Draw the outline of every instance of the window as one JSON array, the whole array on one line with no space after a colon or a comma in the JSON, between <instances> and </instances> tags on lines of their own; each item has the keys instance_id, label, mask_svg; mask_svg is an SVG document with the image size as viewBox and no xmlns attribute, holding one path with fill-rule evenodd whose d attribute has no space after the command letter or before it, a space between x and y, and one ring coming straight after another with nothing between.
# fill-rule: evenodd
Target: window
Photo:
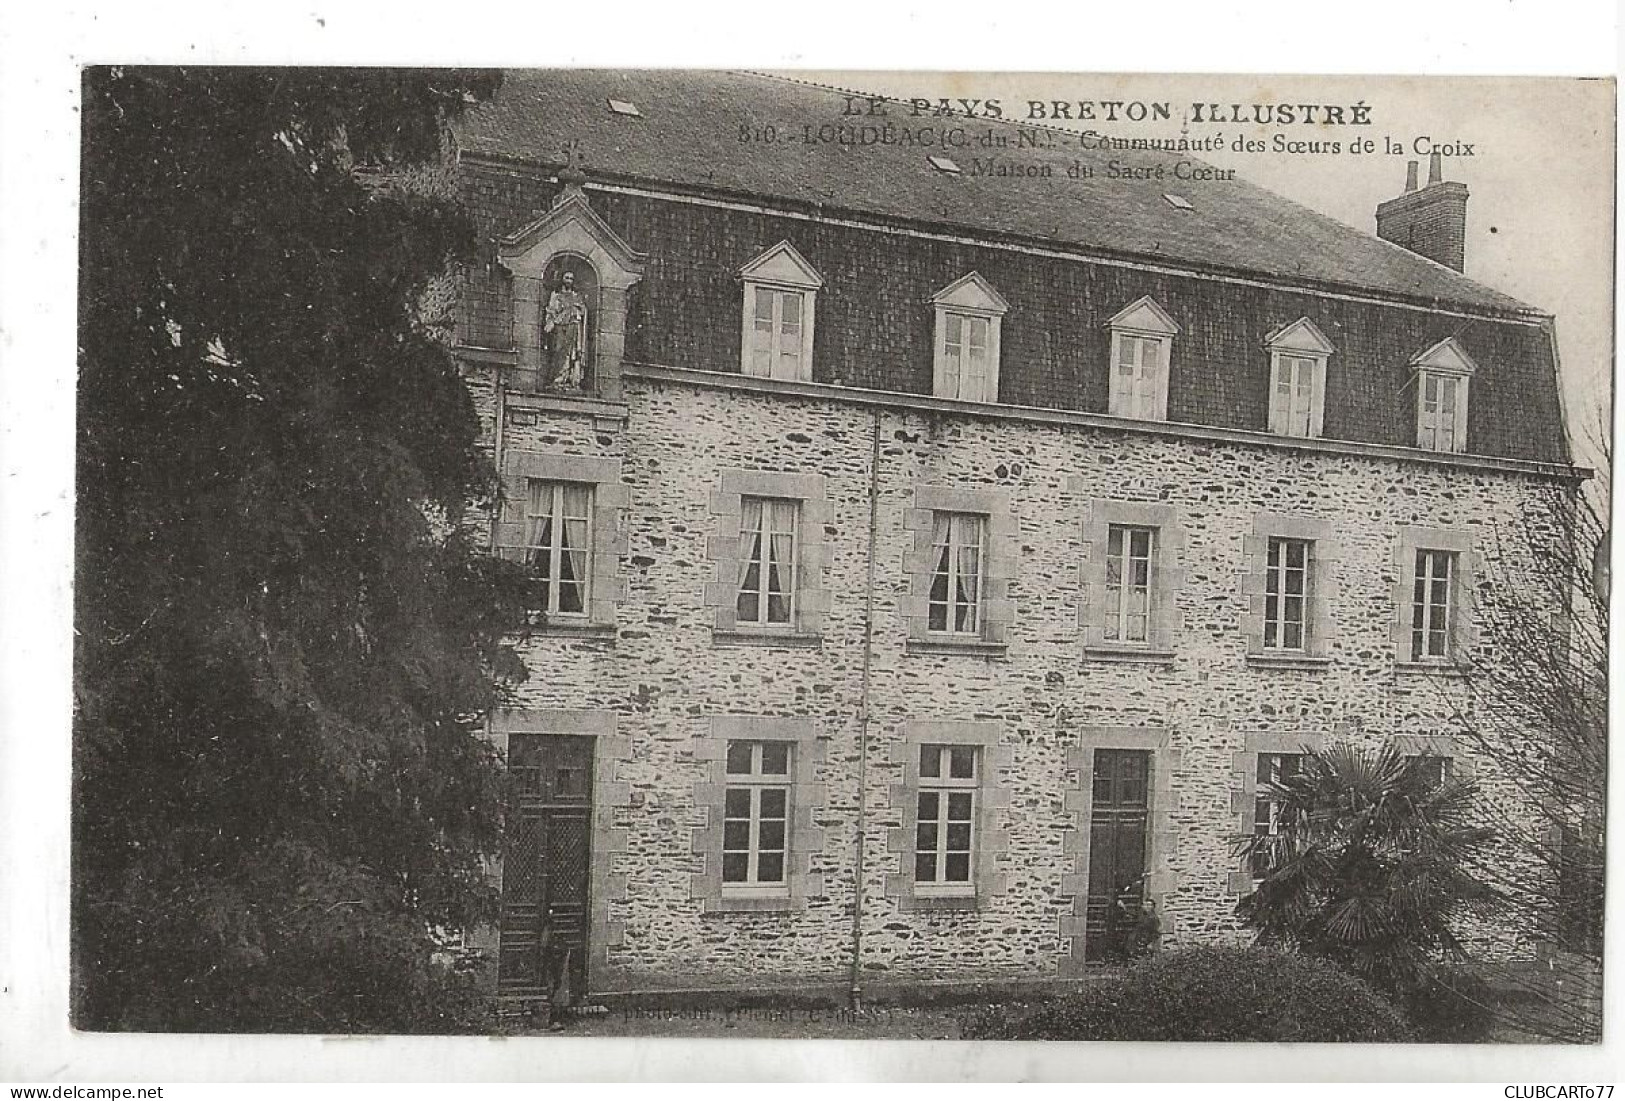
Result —
<instances>
[{"instance_id":1,"label":"window","mask_svg":"<svg viewBox=\"0 0 1625 1101\"><path fill-rule=\"evenodd\" d=\"M593 485L531 478L526 481L527 492L523 506L523 544L503 549L506 555L522 561L530 568L537 584L537 609L549 615L586 616L589 602Z\"/></svg>"},{"instance_id":2,"label":"window","mask_svg":"<svg viewBox=\"0 0 1625 1101\"><path fill-rule=\"evenodd\" d=\"M690 880L689 896L705 913L803 911L811 898L824 896L823 872L814 865L826 846L826 831L821 824L828 800L825 784L818 778L824 769L828 738L820 738L818 723L806 717L733 714L702 719L690 743L695 763L693 804L697 811L688 847L700 860Z\"/></svg>"},{"instance_id":3,"label":"window","mask_svg":"<svg viewBox=\"0 0 1625 1101\"><path fill-rule=\"evenodd\" d=\"M1405 759L1409 766L1421 774L1425 786L1435 790L1442 787L1451 779L1453 772L1453 763L1451 758L1434 754L1409 755Z\"/></svg>"},{"instance_id":4,"label":"window","mask_svg":"<svg viewBox=\"0 0 1625 1101\"><path fill-rule=\"evenodd\" d=\"M1309 671L1330 668L1338 627L1334 614L1338 602L1339 568L1343 543L1328 521L1308 516L1262 512L1255 516L1253 532L1242 538L1247 568L1240 579L1248 607L1240 622L1250 666Z\"/></svg>"},{"instance_id":5,"label":"window","mask_svg":"<svg viewBox=\"0 0 1625 1101\"><path fill-rule=\"evenodd\" d=\"M1315 359L1284 355L1277 359L1272 384L1271 429L1280 434L1307 438L1315 435L1314 422L1316 378L1319 364Z\"/></svg>"},{"instance_id":6,"label":"window","mask_svg":"<svg viewBox=\"0 0 1625 1101\"><path fill-rule=\"evenodd\" d=\"M1324 397L1327 362L1334 349L1322 332L1306 317L1272 332L1265 342L1271 354L1269 429L1276 434L1304 438L1316 438L1322 435L1324 412Z\"/></svg>"},{"instance_id":7,"label":"window","mask_svg":"<svg viewBox=\"0 0 1625 1101\"><path fill-rule=\"evenodd\" d=\"M1160 338L1123 335L1116 342L1113 377L1111 411L1114 415L1144 419L1163 419L1160 412L1164 399L1162 382L1166 365L1166 341Z\"/></svg>"},{"instance_id":8,"label":"window","mask_svg":"<svg viewBox=\"0 0 1625 1101\"><path fill-rule=\"evenodd\" d=\"M1393 551L1392 626L1393 659L1398 670L1421 675L1460 676L1472 662L1478 639L1474 601L1476 578L1482 575L1483 563L1472 534L1466 531L1403 525L1398 529Z\"/></svg>"},{"instance_id":9,"label":"window","mask_svg":"<svg viewBox=\"0 0 1625 1101\"><path fill-rule=\"evenodd\" d=\"M802 311L804 296L800 291L786 291L761 286L754 288L754 316L747 374L794 380L802 378L803 326Z\"/></svg>"},{"instance_id":10,"label":"window","mask_svg":"<svg viewBox=\"0 0 1625 1101\"><path fill-rule=\"evenodd\" d=\"M954 312L945 312L942 358L946 393L941 395L969 401L987 401L991 396L988 390L991 351L990 324L988 318Z\"/></svg>"},{"instance_id":11,"label":"window","mask_svg":"<svg viewBox=\"0 0 1625 1101\"><path fill-rule=\"evenodd\" d=\"M928 606L928 627L930 631L978 636L981 629L981 595L986 516L938 511L934 516L933 545L933 567Z\"/></svg>"},{"instance_id":12,"label":"window","mask_svg":"<svg viewBox=\"0 0 1625 1101\"><path fill-rule=\"evenodd\" d=\"M741 626L788 627L793 623L797 567L796 548L797 521L800 502L795 500L742 496L741 501L741 526L739 540L739 585L736 603L736 623Z\"/></svg>"},{"instance_id":13,"label":"window","mask_svg":"<svg viewBox=\"0 0 1625 1101\"><path fill-rule=\"evenodd\" d=\"M744 319L742 341L742 369L745 374L794 381L811 381L815 295L823 280L787 241L776 245L741 269L744 292Z\"/></svg>"},{"instance_id":14,"label":"window","mask_svg":"<svg viewBox=\"0 0 1625 1101\"><path fill-rule=\"evenodd\" d=\"M972 272L937 293L930 301L936 310L934 396L974 402L997 402L999 394L999 366L1002 317L1008 308L1004 300L978 273Z\"/></svg>"},{"instance_id":15,"label":"window","mask_svg":"<svg viewBox=\"0 0 1625 1101\"><path fill-rule=\"evenodd\" d=\"M1304 759L1301 753L1259 753L1257 757L1255 797L1253 815L1253 834L1260 837L1275 837L1281 832L1282 800L1271 789L1271 785L1278 785L1301 773ZM1268 869L1268 862L1264 854L1255 851L1250 858L1250 870L1254 879L1262 878Z\"/></svg>"},{"instance_id":16,"label":"window","mask_svg":"<svg viewBox=\"0 0 1625 1101\"><path fill-rule=\"evenodd\" d=\"M618 567L628 548L623 516L630 503L630 488L620 480L619 460L529 451L517 448L503 450L503 499L492 527L491 544L495 553L525 565L532 577L529 623L542 634L613 639L617 633L617 603L622 583Z\"/></svg>"},{"instance_id":17,"label":"window","mask_svg":"<svg viewBox=\"0 0 1625 1101\"><path fill-rule=\"evenodd\" d=\"M1421 407L1419 412L1418 445L1427 450L1450 452L1462 450L1460 444L1464 434L1464 423L1466 380L1433 372L1422 372L1419 377Z\"/></svg>"},{"instance_id":18,"label":"window","mask_svg":"<svg viewBox=\"0 0 1625 1101\"><path fill-rule=\"evenodd\" d=\"M1452 588L1456 557L1451 551L1420 549L1416 553L1415 575L1412 599L1412 623L1411 660L1417 662L1449 659L1451 655Z\"/></svg>"},{"instance_id":19,"label":"window","mask_svg":"<svg viewBox=\"0 0 1625 1101\"><path fill-rule=\"evenodd\" d=\"M784 742L735 741L728 742L726 758L722 854L722 881L724 888L783 887L786 882L786 860L790 801L792 744Z\"/></svg>"},{"instance_id":20,"label":"window","mask_svg":"<svg viewBox=\"0 0 1625 1101\"><path fill-rule=\"evenodd\" d=\"M915 890L920 893L961 891L973 892L976 801L978 784L978 747L970 745L924 745L920 747L919 785L915 831Z\"/></svg>"},{"instance_id":21,"label":"window","mask_svg":"<svg viewBox=\"0 0 1625 1101\"><path fill-rule=\"evenodd\" d=\"M1264 644L1265 650L1305 650L1306 646L1311 544L1309 540L1273 537L1269 540L1265 579Z\"/></svg>"},{"instance_id":22,"label":"window","mask_svg":"<svg viewBox=\"0 0 1625 1101\"><path fill-rule=\"evenodd\" d=\"M1012 792L1000 783L1012 767L1012 746L1001 744L1001 723L939 719L910 719L901 723L900 737L889 741L886 751L900 781L890 786L888 806L896 824L886 830L887 869L883 891L902 910L976 910L1006 889L1007 872L1000 870L1011 852L1004 820Z\"/></svg>"},{"instance_id":23,"label":"window","mask_svg":"<svg viewBox=\"0 0 1625 1101\"><path fill-rule=\"evenodd\" d=\"M1083 525L1081 596L1078 614L1086 659L1166 665L1173 661L1182 618L1179 595L1183 586L1185 533L1176 509L1166 504L1089 498ZM1083 498L1098 487L1089 476L1069 476L1068 490Z\"/></svg>"},{"instance_id":24,"label":"window","mask_svg":"<svg viewBox=\"0 0 1625 1101\"><path fill-rule=\"evenodd\" d=\"M1180 330L1172 320L1149 296L1140 299L1111 319L1109 410L1110 415L1148 420L1163 420L1167 418L1168 384L1173 336Z\"/></svg>"},{"instance_id":25,"label":"window","mask_svg":"<svg viewBox=\"0 0 1625 1101\"><path fill-rule=\"evenodd\" d=\"M1007 489L922 486L913 488L913 507L904 510L908 591L899 608L907 628L907 652L947 654L996 660L1007 656L1009 626L1014 622L1013 573L1017 560L1018 528Z\"/></svg>"},{"instance_id":26,"label":"window","mask_svg":"<svg viewBox=\"0 0 1625 1101\"><path fill-rule=\"evenodd\" d=\"M1467 446L1467 418L1469 382L1477 367L1453 337L1434 345L1413 360L1411 366L1416 373L1417 401L1417 447L1440 452L1463 452Z\"/></svg>"},{"instance_id":27,"label":"window","mask_svg":"<svg viewBox=\"0 0 1625 1101\"><path fill-rule=\"evenodd\" d=\"M1266 844L1257 839L1278 836L1284 823L1284 804L1271 786L1290 782L1302 773L1310 754L1322 752L1329 740L1348 736L1349 728L1343 723L1311 723L1308 729L1256 729L1245 731L1240 751L1231 754L1231 805L1236 815L1230 820L1238 838L1246 837L1256 844ZM1236 860L1227 879L1227 890L1237 897L1254 891L1267 868L1267 858L1249 852Z\"/></svg>"},{"instance_id":28,"label":"window","mask_svg":"<svg viewBox=\"0 0 1625 1101\"><path fill-rule=\"evenodd\" d=\"M702 597L711 615L714 644L728 646L821 647L822 632L830 600L825 580L828 552L826 533L828 510L823 475L759 470L723 469L710 499L716 527L705 543L714 580L706 582Z\"/></svg>"},{"instance_id":29,"label":"window","mask_svg":"<svg viewBox=\"0 0 1625 1101\"><path fill-rule=\"evenodd\" d=\"M1155 558L1156 529L1113 524L1109 526L1106 579L1107 613L1105 636L1106 640L1123 643L1148 643L1150 636L1153 569Z\"/></svg>"}]
</instances>

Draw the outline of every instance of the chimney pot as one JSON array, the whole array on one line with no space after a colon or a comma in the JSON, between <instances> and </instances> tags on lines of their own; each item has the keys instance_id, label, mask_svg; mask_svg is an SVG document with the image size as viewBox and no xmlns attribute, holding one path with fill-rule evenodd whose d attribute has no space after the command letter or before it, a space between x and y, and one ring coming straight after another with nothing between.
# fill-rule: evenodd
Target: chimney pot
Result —
<instances>
[{"instance_id":1,"label":"chimney pot","mask_svg":"<svg viewBox=\"0 0 1625 1101\"><path fill-rule=\"evenodd\" d=\"M1377 204L1376 229L1379 237L1458 271L1464 271L1467 216L1468 190L1464 183L1444 181L1442 177L1442 155L1433 153L1430 164L1430 177L1426 186L1418 190L1417 183L1419 161L1408 161L1405 193Z\"/></svg>"}]
</instances>

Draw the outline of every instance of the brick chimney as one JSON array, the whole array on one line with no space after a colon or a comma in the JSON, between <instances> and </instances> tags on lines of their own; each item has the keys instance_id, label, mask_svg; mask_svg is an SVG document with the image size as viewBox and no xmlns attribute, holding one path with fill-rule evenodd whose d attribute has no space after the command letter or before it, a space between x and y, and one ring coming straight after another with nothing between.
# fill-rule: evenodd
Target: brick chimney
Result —
<instances>
[{"instance_id":1,"label":"brick chimney","mask_svg":"<svg viewBox=\"0 0 1625 1101\"><path fill-rule=\"evenodd\" d=\"M1467 189L1466 184L1442 180L1442 157L1436 152L1431 155L1428 181L1425 187L1417 188L1418 162L1408 162L1406 190L1402 195L1379 204L1376 210L1377 236L1459 271L1464 271Z\"/></svg>"}]
</instances>

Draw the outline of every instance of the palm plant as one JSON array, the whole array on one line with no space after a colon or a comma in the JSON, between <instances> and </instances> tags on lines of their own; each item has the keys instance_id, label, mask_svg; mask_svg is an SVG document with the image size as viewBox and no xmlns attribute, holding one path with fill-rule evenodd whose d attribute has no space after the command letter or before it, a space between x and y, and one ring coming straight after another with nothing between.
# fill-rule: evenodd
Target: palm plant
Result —
<instances>
[{"instance_id":1,"label":"palm plant","mask_svg":"<svg viewBox=\"0 0 1625 1101\"><path fill-rule=\"evenodd\" d=\"M1240 846L1250 865L1263 874L1255 890L1237 904L1242 924L1257 931L1258 943L1287 946L1331 961L1402 1000L1427 987L1438 960L1465 956L1456 925L1465 914L1487 908L1494 894L1478 875L1494 832L1475 824L1473 783L1442 775L1436 762L1404 757L1391 745L1371 752L1340 743L1304 757L1300 771L1260 787L1260 796L1277 801L1278 830L1248 838Z\"/></svg>"}]
</instances>

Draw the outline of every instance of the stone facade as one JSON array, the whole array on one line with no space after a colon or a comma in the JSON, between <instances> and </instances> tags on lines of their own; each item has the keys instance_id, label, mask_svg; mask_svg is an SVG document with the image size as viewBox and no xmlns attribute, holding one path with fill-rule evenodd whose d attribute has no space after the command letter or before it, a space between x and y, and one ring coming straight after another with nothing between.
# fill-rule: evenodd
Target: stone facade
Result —
<instances>
[{"instance_id":1,"label":"stone facade","mask_svg":"<svg viewBox=\"0 0 1625 1101\"><path fill-rule=\"evenodd\" d=\"M1153 751L1151 889L1173 942L1234 939L1233 905L1245 884L1234 850L1251 798L1252 754L1344 734L1357 740L1450 748L1448 715L1473 703L1449 676L1395 662L1395 596L1402 548L1419 527L1453 533L1462 546L1487 547L1548 480L1540 474L1318 452L1272 442L1182 439L1178 433L1053 424L994 410L932 411L904 397L852 397L838 389L629 367L624 420L532 398L523 422L505 426L505 449L619 464L619 579L612 637L538 631L522 644L533 675L516 707L613 714L620 752L599 764L602 822L615 848L592 865L603 908L590 983L598 991L847 982L854 954L853 899L861 881L857 971L861 982L1062 978L1081 965L1090 753L1103 746ZM717 499L751 470L821 480L822 589L829 595L817 645L717 633ZM715 875L716 724L746 731L752 720L799 723L813 742L798 852L805 861L794 906L762 910L716 908L697 886ZM946 485L1008 503L1011 532L1005 644L984 652L910 647L919 489ZM899 888L905 872L910 727L921 723L981 724L994 732L988 770L985 890L970 907L919 908ZM1171 656L1129 663L1090 651L1085 623L1091 519L1105 500L1142 505L1179 530L1177 614L1165 634ZM1324 600L1323 662L1281 665L1249 659L1259 524L1335 533L1338 585ZM470 378L483 409L494 408L486 371ZM1477 773L1494 798L1496 778Z\"/></svg>"},{"instance_id":2,"label":"stone facade","mask_svg":"<svg viewBox=\"0 0 1625 1101\"><path fill-rule=\"evenodd\" d=\"M1235 848L1253 826L1259 757L1345 739L1443 758L1503 802L1516 791L1450 735L1476 704L1450 663L1413 652L1408 621L1420 550L1450 555L1451 661L1495 662L1495 641L1474 629L1489 570L1516 577L1536 563L1495 559L1526 543L1497 538L1574 482L1559 414L1550 319L1456 282L1462 301L1424 300L1398 275L1391 292L1301 285L1279 272L1180 269L1159 258L1083 254L1002 233L789 205L546 166L532 150L491 151L459 160L459 183L491 251L462 274L457 351L510 507L488 518L495 546L523 552L535 518L513 509L533 480L591 495L570 567L586 579L582 608L538 616L517 644L532 674L492 735L595 739L585 935L589 993L1061 979L1077 976L1091 950L1092 829L1115 789L1095 785L1098 762L1144 761L1144 887L1172 944L1237 940L1234 906L1252 881ZM973 274L997 295L993 402L932 396L947 342L941 295ZM1108 416L1115 316L1147 297L1164 313L1166 423ZM1464 454L1419 450L1414 358L1452 337L1477 364ZM589 288L590 385L568 393L551 387L538 322L549 281L569 266ZM797 526L779 567L793 579L794 606L776 617L739 598L756 549L740 530L766 503L793 508ZM1272 373L1286 354L1272 339L1312 330L1319 371L1313 440L1271 434ZM756 280L801 298L805 327L784 329L780 298L768 326L795 347L796 380L744 374ZM956 882L915 861L925 786L960 791L969 872ZM936 618L954 584L936 579L939 543L953 518L978 518L976 617L946 631ZM1149 607L1135 635L1111 614L1113 542L1148 530ZM1265 642L1289 542L1307 570L1301 645ZM811 278L792 285L750 266L785 243ZM1534 947L1482 926L1474 943L1484 954L1525 955ZM935 751L960 762L957 790L925 765ZM777 810L759 812L764 785L786 793ZM732 788L752 778L748 821ZM783 869L757 881L761 850Z\"/></svg>"}]
</instances>

